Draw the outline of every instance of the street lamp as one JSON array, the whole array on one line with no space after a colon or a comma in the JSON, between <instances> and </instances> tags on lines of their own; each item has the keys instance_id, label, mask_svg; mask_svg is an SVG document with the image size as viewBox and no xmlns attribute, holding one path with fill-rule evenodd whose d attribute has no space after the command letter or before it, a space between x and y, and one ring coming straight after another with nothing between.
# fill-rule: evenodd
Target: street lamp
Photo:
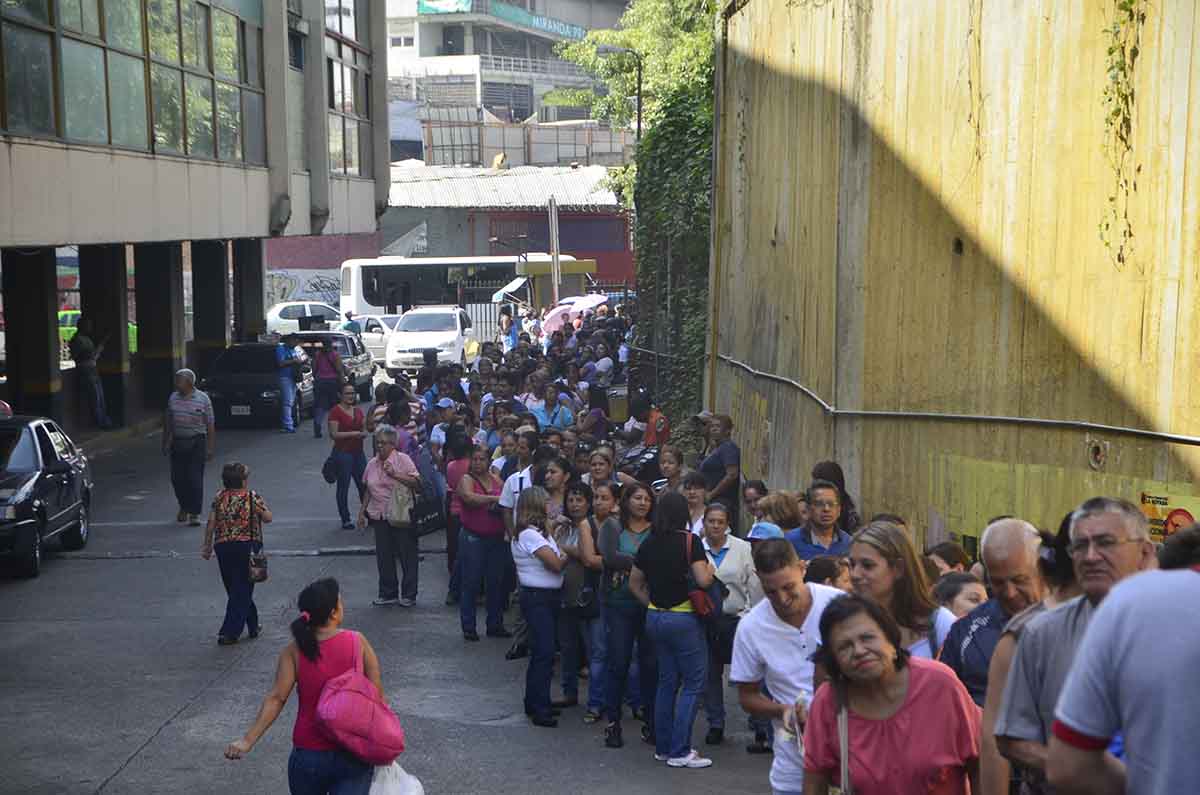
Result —
<instances>
[{"instance_id":1,"label":"street lamp","mask_svg":"<svg viewBox=\"0 0 1200 795\"><path fill-rule=\"evenodd\" d=\"M626 54L633 56L637 65L637 92L636 99L637 105L636 140L640 142L642 131L642 124L643 94L642 90L643 80L643 57L636 51L629 48L613 45L601 44L596 49L597 55Z\"/></svg>"}]
</instances>

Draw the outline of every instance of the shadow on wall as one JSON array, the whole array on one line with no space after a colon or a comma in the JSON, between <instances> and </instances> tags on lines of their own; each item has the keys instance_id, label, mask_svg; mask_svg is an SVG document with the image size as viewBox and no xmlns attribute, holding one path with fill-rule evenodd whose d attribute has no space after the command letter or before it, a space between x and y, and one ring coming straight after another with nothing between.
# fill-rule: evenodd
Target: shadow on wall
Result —
<instances>
[{"instance_id":1,"label":"shadow on wall","mask_svg":"<svg viewBox=\"0 0 1200 795\"><path fill-rule=\"evenodd\" d=\"M1197 235L1179 229L1185 206L1196 206L1200 169L1182 169L1188 155L1200 159L1200 136L1184 136L1189 114L1176 109L1160 127L1146 123L1173 98L1188 96L1188 77L1143 61L1131 157L1152 151L1130 207L1139 248L1131 261L1118 265L1096 232L1114 179L1104 151L1105 17L1083 0L1015 13L994 3L930 4L928 15L859 0L822 4L751 0L728 19L728 47L719 84L714 276L716 353L762 371L793 379L839 410L881 410L1055 419L1185 433L1200 426L1200 399L1184 376L1198 353L1196 319L1176 308L1195 305ZM746 477L763 477L773 489L803 486L813 463L831 455L841 460L865 515L886 510L905 514L933 542L952 532L978 533L989 516L1012 512L1049 528L1084 497L1109 492L1137 502L1143 493L1192 495L1200 449L1135 435L990 421L838 417L794 387L753 374L723 358L715 363L714 407L735 417ZM1180 1L1167 3L1142 34L1144 48L1161 38L1163 64L1200 34Z\"/></svg>"}]
</instances>

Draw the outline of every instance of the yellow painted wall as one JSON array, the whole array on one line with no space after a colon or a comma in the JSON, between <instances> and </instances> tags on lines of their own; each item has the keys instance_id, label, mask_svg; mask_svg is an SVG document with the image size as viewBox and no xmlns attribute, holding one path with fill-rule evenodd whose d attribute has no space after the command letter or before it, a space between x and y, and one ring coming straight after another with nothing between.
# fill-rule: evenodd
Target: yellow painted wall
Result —
<instances>
[{"instance_id":1,"label":"yellow painted wall","mask_svg":"<svg viewBox=\"0 0 1200 795\"><path fill-rule=\"evenodd\" d=\"M1191 0L1147 2L1138 64L1131 158L1140 169L1129 207L1134 240L1129 261L1118 264L1098 234L1116 184L1105 129L1106 35L1117 0L749 0L720 26L713 294L715 353L803 383L838 409L891 410L1067 419L1200 436L1200 391L1190 367L1200 363L1200 313L1195 312L1200 264L1200 8ZM949 531L976 534L990 515L1013 513L1050 528L1079 500L1103 491L1137 501L1141 490L1195 495L1200 448L1132 436L984 422L833 418L793 387L754 376L714 356L709 373L712 405L734 417L746 473L780 488L804 485L813 462L831 456L842 462L865 515L885 510L903 513L932 540ZM1089 443L1101 443L1108 457L1099 469L1089 467Z\"/></svg>"}]
</instances>

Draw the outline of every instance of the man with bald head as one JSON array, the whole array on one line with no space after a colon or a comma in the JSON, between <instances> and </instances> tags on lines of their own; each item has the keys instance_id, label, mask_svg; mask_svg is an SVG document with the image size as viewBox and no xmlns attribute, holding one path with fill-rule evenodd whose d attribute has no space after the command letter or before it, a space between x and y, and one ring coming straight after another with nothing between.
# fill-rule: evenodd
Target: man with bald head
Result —
<instances>
[{"instance_id":1,"label":"man with bald head","mask_svg":"<svg viewBox=\"0 0 1200 795\"><path fill-rule=\"evenodd\" d=\"M985 528L980 545L982 560L993 597L960 619L951 629L943 646L940 660L954 670L976 703L982 708L986 697L989 664L1004 627L1011 617L1041 600L1043 596L1043 586L1037 565L1041 541L1038 532L1029 522L1014 518L1005 518L993 522Z\"/></svg>"}]
</instances>

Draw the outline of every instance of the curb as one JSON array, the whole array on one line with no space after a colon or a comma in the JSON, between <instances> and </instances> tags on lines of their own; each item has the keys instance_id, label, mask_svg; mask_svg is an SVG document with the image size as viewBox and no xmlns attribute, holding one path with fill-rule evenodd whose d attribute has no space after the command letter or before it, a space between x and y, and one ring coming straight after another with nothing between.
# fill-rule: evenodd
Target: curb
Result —
<instances>
[{"instance_id":1,"label":"curb","mask_svg":"<svg viewBox=\"0 0 1200 795\"><path fill-rule=\"evenodd\" d=\"M73 437L75 441L85 452L89 459L94 459L106 456L118 451L124 443L144 438L160 430L162 426L162 416L154 416L116 430L97 433L93 435L81 437L77 436Z\"/></svg>"},{"instance_id":2,"label":"curb","mask_svg":"<svg viewBox=\"0 0 1200 795\"><path fill-rule=\"evenodd\" d=\"M54 556L59 559L74 560L129 560L152 559L200 559L199 553L182 553L171 550L144 550L140 551L105 553L71 552L60 552ZM375 548L362 546L320 548L313 550L268 550L268 557L292 558L299 557L375 557ZM443 549L419 549L419 555L445 555L447 550Z\"/></svg>"}]
</instances>

